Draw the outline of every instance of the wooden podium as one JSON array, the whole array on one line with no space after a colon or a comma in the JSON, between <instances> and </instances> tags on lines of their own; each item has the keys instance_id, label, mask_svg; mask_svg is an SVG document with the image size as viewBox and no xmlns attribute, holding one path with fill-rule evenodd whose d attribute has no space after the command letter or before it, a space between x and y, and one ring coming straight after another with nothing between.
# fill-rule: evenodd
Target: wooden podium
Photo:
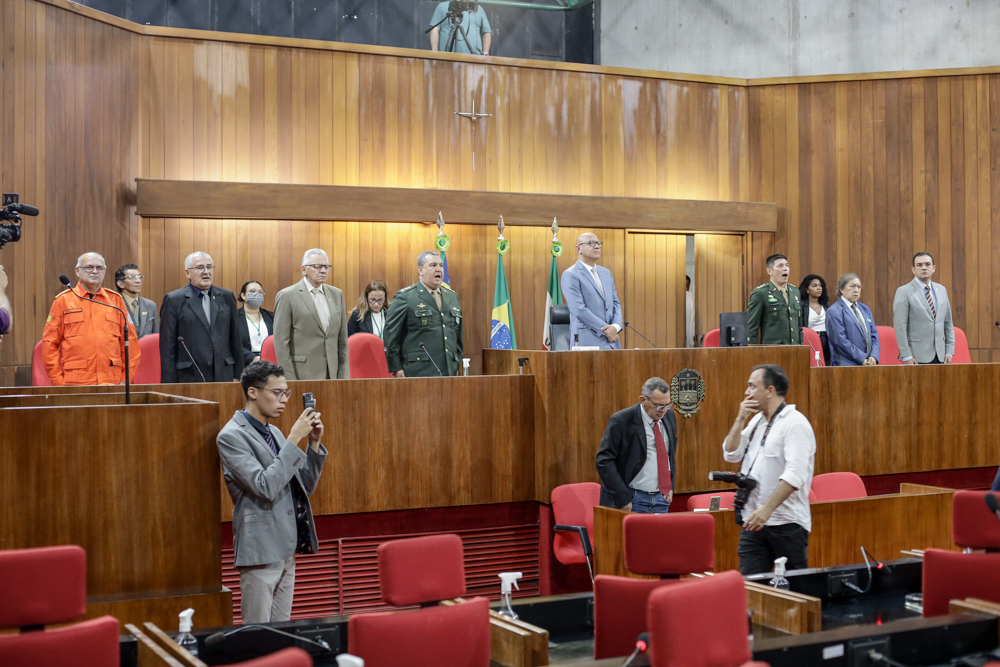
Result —
<instances>
[{"instance_id":1,"label":"wooden podium","mask_svg":"<svg viewBox=\"0 0 1000 667\"><path fill-rule=\"evenodd\" d=\"M57 393L0 396L0 431L5 435L0 454L0 530L3 548L26 548L76 543L87 551L87 618L111 613L122 623L150 621L175 628L178 611L194 606L199 627L227 625L232 623L231 594L221 583L219 458L214 440L219 430L219 409L217 403L151 392L132 393L132 405L124 405L124 393Z\"/></svg>"}]
</instances>

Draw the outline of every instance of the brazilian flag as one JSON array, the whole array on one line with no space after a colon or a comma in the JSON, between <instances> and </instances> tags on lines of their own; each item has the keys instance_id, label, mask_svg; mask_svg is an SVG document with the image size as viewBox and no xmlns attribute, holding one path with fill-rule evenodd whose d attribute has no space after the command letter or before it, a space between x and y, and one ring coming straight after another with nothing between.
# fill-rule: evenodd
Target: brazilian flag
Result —
<instances>
[{"instance_id":1,"label":"brazilian flag","mask_svg":"<svg viewBox=\"0 0 1000 667\"><path fill-rule=\"evenodd\" d=\"M491 349L517 349L510 298L503 263L503 256L498 253L498 260L494 301L492 316L490 344Z\"/></svg>"}]
</instances>

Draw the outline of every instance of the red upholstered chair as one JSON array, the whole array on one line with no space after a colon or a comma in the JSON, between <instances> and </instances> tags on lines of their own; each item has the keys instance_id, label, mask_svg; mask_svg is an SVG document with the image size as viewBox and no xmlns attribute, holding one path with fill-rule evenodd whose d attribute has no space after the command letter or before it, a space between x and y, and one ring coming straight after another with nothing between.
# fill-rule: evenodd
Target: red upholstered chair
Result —
<instances>
[{"instance_id":1,"label":"red upholstered chair","mask_svg":"<svg viewBox=\"0 0 1000 667\"><path fill-rule=\"evenodd\" d=\"M964 331L958 327L954 327L955 345L955 354L951 363L960 363L967 364L972 363L968 342Z\"/></svg>"},{"instance_id":2,"label":"red upholstered chair","mask_svg":"<svg viewBox=\"0 0 1000 667\"><path fill-rule=\"evenodd\" d=\"M350 375L351 379L378 378L386 378L391 377L389 371L385 354L384 342L381 338L373 334L365 333L356 333L348 338L349 363Z\"/></svg>"},{"instance_id":3,"label":"red upholstered chair","mask_svg":"<svg viewBox=\"0 0 1000 667\"><path fill-rule=\"evenodd\" d=\"M40 341L34 346L32 357L32 386L52 386L52 383L46 371L42 350L42 341Z\"/></svg>"},{"instance_id":4,"label":"red upholstered chair","mask_svg":"<svg viewBox=\"0 0 1000 667\"><path fill-rule=\"evenodd\" d=\"M138 340L138 345L140 352L139 366L135 376L132 380L132 384L159 384L161 380L161 370L159 340L159 334L150 334ZM130 346L135 344L135 341L131 341Z\"/></svg>"},{"instance_id":5,"label":"red upholstered chair","mask_svg":"<svg viewBox=\"0 0 1000 667\"><path fill-rule=\"evenodd\" d=\"M44 631L0 636L0 664L11 667L63 667L67 665L75 665L83 667L118 667L120 659L119 638L119 622L112 616L103 616L98 618L71 625Z\"/></svg>"},{"instance_id":6,"label":"red upholstered chair","mask_svg":"<svg viewBox=\"0 0 1000 667\"><path fill-rule=\"evenodd\" d=\"M864 498L868 495L863 481L857 474L850 472L835 472L815 476L812 482L810 496L810 502L818 502Z\"/></svg>"},{"instance_id":7,"label":"red upholstered chair","mask_svg":"<svg viewBox=\"0 0 1000 667\"><path fill-rule=\"evenodd\" d=\"M720 329L717 328L710 330L704 335L703 344L703 348L715 348L720 347Z\"/></svg>"},{"instance_id":8,"label":"red upholstered chair","mask_svg":"<svg viewBox=\"0 0 1000 667\"><path fill-rule=\"evenodd\" d=\"M287 648L266 656L248 661L233 664L232 667L312 667L313 663L311 656L304 650L297 648Z\"/></svg>"},{"instance_id":9,"label":"red upholstered chair","mask_svg":"<svg viewBox=\"0 0 1000 667\"><path fill-rule=\"evenodd\" d=\"M726 492L716 492L704 493L690 496L687 505L687 510L690 512L696 509L709 509L712 497L720 496L720 509L732 509L732 503L735 497L735 492L728 491Z\"/></svg>"},{"instance_id":10,"label":"red upholstered chair","mask_svg":"<svg viewBox=\"0 0 1000 667\"><path fill-rule=\"evenodd\" d=\"M260 357L262 361L268 361L278 365L278 363L274 347L273 336L269 335L262 343Z\"/></svg>"},{"instance_id":11,"label":"red upholstered chair","mask_svg":"<svg viewBox=\"0 0 1000 667\"><path fill-rule=\"evenodd\" d=\"M985 503L986 496L992 492L986 491L958 491L953 495L952 510L953 542L960 547L974 549L984 549L988 551L1000 551L1000 523L995 515Z\"/></svg>"},{"instance_id":12,"label":"red upholstered chair","mask_svg":"<svg viewBox=\"0 0 1000 667\"><path fill-rule=\"evenodd\" d=\"M626 655L633 650L637 636L646 630L646 602L652 591L664 586L671 586L679 582L678 575L711 570L714 565L714 546L715 522L713 516L705 514L677 513L660 515L632 514L626 516L623 523L624 557L626 567L630 573L661 575L659 580L638 579L608 575L598 575L595 580L595 660Z\"/></svg>"},{"instance_id":13,"label":"red upholstered chair","mask_svg":"<svg viewBox=\"0 0 1000 667\"><path fill-rule=\"evenodd\" d=\"M553 550L557 560L564 564L573 564L586 563L593 584L593 574L590 558L593 553L593 541L594 507L600 504L600 484L591 482L561 485L552 491L551 498L556 531L553 544Z\"/></svg>"},{"instance_id":14,"label":"red upholstered chair","mask_svg":"<svg viewBox=\"0 0 1000 667\"><path fill-rule=\"evenodd\" d=\"M403 539L385 543L378 548L379 576L383 601L395 606L423 605L421 610L351 615L348 630L350 652L364 659L367 667L394 667L405 664L409 667L437 667L441 665L460 667L489 667L491 636L488 599L479 597L451 606L429 606L435 602L464 595L466 590L461 539L455 534Z\"/></svg>"},{"instance_id":15,"label":"red upholstered chair","mask_svg":"<svg viewBox=\"0 0 1000 667\"><path fill-rule=\"evenodd\" d=\"M993 602L1000 603L1000 553L977 554L956 552L938 549L927 549L924 553L922 576L923 616L927 617L948 614L949 600L973 597Z\"/></svg>"},{"instance_id":16,"label":"red upholstered chair","mask_svg":"<svg viewBox=\"0 0 1000 667\"><path fill-rule=\"evenodd\" d=\"M810 367L821 367L825 366L825 361L823 355L822 342L817 332L807 327L803 327L803 344L810 346Z\"/></svg>"},{"instance_id":17,"label":"red upholstered chair","mask_svg":"<svg viewBox=\"0 0 1000 667\"><path fill-rule=\"evenodd\" d=\"M752 654L748 639L747 599L742 576L737 571L729 571L710 577L688 580L652 592L649 597L647 613L651 667L766 667L766 663L752 661Z\"/></svg>"},{"instance_id":18,"label":"red upholstered chair","mask_svg":"<svg viewBox=\"0 0 1000 667\"><path fill-rule=\"evenodd\" d=\"M902 365L902 361L899 360L899 351L894 328L890 326L877 326L879 338L880 348L879 365Z\"/></svg>"}]
</instances>

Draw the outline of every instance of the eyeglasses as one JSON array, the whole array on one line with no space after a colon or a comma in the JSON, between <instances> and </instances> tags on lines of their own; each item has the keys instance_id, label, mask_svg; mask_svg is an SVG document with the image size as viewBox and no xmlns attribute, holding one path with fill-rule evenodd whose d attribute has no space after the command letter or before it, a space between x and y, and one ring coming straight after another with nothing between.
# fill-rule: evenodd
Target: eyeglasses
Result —
<instances>
[{"instance_id":1,"label":"eyeglasses","mask_svg":"<svg viewBox=\"0 0 1000 667\"><path fill-rule=\"evenodd\" d=\"M100 273L106 270L106 266L102 266L86 265L88 266L77 267L87 273Z\"/></svg>"},{"instance_id":2,"label":"eyeglasses","mask_svg":"<svg viewBox=\"0 0 1000 667\"><path fill-rule=\"evenodd\" d=\"M263 295L266 293L262 290L260 290L252 288L246 291L245 294L249 295L254 294L258 294Z\"/></svg>"},{"instance_id":3,"label":"eyeglasses","mask_svg":"<svg viewBox=\"0 0 1000 667\"><path fill-rule=\"evenodd\" d=\"M200 265L191 268L190 270L201 273L205 273L210 272L214 270L214 265Z\"/></svg>"},{"instance_id":4,"label":"eyeglasses","mask_svg":"<svg viewBox=\"0 0 1000 667\"><path fill-rule=\"evenodd\" d=\"M385 303L385 299L383 298L368 298L368 303L375 305L380 305Z\"/></svg>"},{"instance_id":5,"label":"eyeglasses","mask_svg":"<svg viewBox=\"0 0 1000 667\"><path fill-rule=\"evenodd\" d=\"M333 266L329 264L313 264L309 265L304 265L318 271L326 269L329 269Z\"/></svg>"},{"instance_id":6,"label":"eyeglasses","mask_svg":"<svg viewBox=\"0 0 1000 667\"><path fill-rule=\"evenodd\" d=\"M597 241L588 241L578 244L579 245L588 245L592 247L593 248L600 248L603 246L603 242Z\"/></svg>"},{"instance_id":7,"label":"eyeglasses","mask_svg":"<svg viewBox=\"0 0 1000 667\"><path fill-rule=\"evenodd\" d=\"M140 280L140 281L144 279L144 275L129 275L125 276L126 281L127 280Z\"/></svg>"},{"instance_id":8,"label":"eyeglasses","mask_svg":"<svg viewBox=\"0 0 1000 667\"><path fill-rule=\"evenodd\" d=\"M655 410L660 411L668 409L671 405L670 403L664 404L662 404L652 403L652 407L653 406Z\"/></svg>"},{"instance_id":9,"label":"eyeglasses","mask_svg":"<svg viewBox=\"0 0 1000 667\"><path fill-rule=\"evenodd\" d=\"M265 388L261 387L255 387L262 391L266 391L272 394L275 398L279 400L283 397L286 399L290 398L292 394L292 390L270 389Z\"/></svg>"}]
</instances>

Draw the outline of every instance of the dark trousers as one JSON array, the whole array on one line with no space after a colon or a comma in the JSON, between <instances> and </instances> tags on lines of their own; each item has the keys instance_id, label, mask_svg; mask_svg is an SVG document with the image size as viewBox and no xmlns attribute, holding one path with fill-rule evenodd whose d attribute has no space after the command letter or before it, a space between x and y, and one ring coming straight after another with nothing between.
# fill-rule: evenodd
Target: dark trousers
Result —
<instances>
[{"instance_id":1,"label":"dark trousers","mask_svg":"<svg viewBox=\"0 0 1000 667\"><path fill-rule=\"evenodd\" d=\"M828 336L826 332L819 332L818 334L821 341L822 352L823 352L824 363L826 366L830 366L831 360L831 356Z\"/></svg>"},{"instance_id":2,"label":"dark trousers","mask_svg":"<svg viewBox=\"0 0 1000 667\"><path fill-rule=\"evenodd\" d=\"M808 568L808 556L807 552L809 533L800 524L790 523L774 526L765 526L759 531L741 530L738 549L740 574L745 575L772 572L774 559L784 556L788 559L786 566L787 571Z\"/></svg>"}]
</instances>

